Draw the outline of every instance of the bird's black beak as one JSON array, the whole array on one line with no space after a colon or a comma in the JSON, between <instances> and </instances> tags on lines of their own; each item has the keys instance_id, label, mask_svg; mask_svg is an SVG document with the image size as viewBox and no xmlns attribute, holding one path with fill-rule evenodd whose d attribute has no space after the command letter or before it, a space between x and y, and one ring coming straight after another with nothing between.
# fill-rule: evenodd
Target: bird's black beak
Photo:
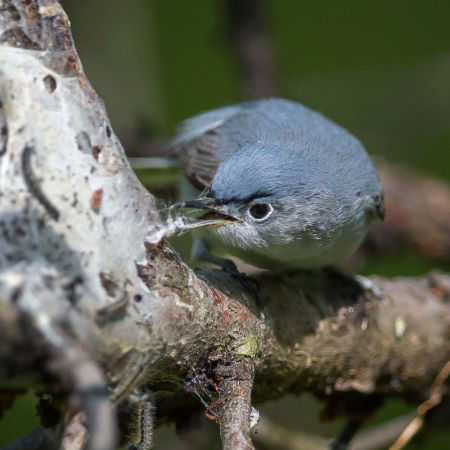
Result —
<instances>
[{"instance_id":1,"label":"bird's black beak","mask_svg":"<svg viewBox=\"0 0 450 450\"><path fill-rule=\"evenodd\" d=\"M183 201L172 204L168 209L197 209L203 211L195 217L193 222L187 225L189 230L213 226L220 226L227 225L238 222L242 222L241 218L229 214L223 207L223 205L216 204L215 199L207 198L206 197L193 200Z\"/></svg>"}]
</instances>

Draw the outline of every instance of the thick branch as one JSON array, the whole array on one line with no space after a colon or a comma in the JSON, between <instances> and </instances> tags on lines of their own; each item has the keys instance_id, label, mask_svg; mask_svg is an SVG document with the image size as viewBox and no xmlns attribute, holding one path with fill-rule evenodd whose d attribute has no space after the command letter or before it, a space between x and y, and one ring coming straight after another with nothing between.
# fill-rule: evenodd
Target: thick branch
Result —
<instances>
[{"instance_id":1,"label":"thick branch","mask_svg":"<svg viewBox=\"0 0 450 450\"><path fill-rule=\"evenodd\" d=\"M417 399L426 395L426 387L450 356L450 346L446 335L450 320L450 311L445 299L449 291L449 279L441 274L417 279L400 278L393 280L372 278L385 294L381 301L363 293L359 286L339 276L326 273L308 273L285 276L265 274L258 279L258 299L243 292L240 284L218 271L200 273L202 280L194 277L166 250L161 254L159 249L149 248L149 266L141 269L141 276L157 292L163 292L166 299L161 314L165 317L178 317L164 333L168 353L172 351L176 360L199 360L200 348L207 348L210 361L223 355L225 350L251 357L256 362L254 397L256 401L277 397L288 392L299 392L308 389L328 398L335 393L355 390L367 394L376 392L415 395ZM167 299L168 287L175 285L179 291L183 306ZM424 327L424 316L433 327ZM183 346L179 346L179 339L187 340ZM156 266L161 269L160 275L155 275Z\"/></svg>"}]
</instances>

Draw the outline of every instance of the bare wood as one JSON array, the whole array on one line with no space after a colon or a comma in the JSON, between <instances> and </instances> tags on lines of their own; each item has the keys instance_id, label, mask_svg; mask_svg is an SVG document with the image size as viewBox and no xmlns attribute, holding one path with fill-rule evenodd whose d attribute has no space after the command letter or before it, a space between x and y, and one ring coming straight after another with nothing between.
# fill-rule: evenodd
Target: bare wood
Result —
<instances>
[{"instance_id":1,"label":"bare wood","mask_svg":"<svg viewBox=\"0 0 450 450\"><path fill-rule=\"evenodd\" d=\"M86 416L84 413L80 412L75 415L71 418L69 422L66 426L62 437L61 442L60 450L82 450L84 446L87 439Z\"/></svg>"}]
</instances>

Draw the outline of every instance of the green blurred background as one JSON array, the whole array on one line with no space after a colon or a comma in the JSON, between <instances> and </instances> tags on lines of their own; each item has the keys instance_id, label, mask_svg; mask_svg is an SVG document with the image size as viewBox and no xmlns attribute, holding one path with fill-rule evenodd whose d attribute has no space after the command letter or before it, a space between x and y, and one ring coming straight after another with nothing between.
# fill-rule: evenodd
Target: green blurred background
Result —
<instances>
[{"instance_id":1,"label":"green blurred background","mask_svg":"<svg viewBox=\"0 0 450 450\"><path fill-rule=\"evenodd\" d=\"M445 0L429 2L419 0L363 2L352 0L341 2L326 1L274 0L266 2L267 27L274 44L283 94L323 113L349 129L363 141L370 153L382 153L391 159L407 163L431 174L450 180L450 2ZM129 2L114 0L63 0L72 22L74 37L88 76L105 101L115 129L125 144L136 131L145 127L159 135L170 136L177 122L201 111L241 100L238 71L225 34L226 17L220 0L198 0L189 2L178 0L133 0Z\"/></svg>"},{"instance_id":2,"label":"green blurred background","mask_svg":"<svg viewBox=\"0 0 450 450\"><path fill-rule=\"evenodd\" d=\"M267 29L274 46L282 96L297 100L342 124L362 140L369 152L406 164L422 172L450 181L450 4L448 0L423 1L419 0L363 2L354 0L340 2L330 1L271 0L265 2ZM74 39L88 77L105 102L115 130L127 150L148 138L170 137L177 122L201 111L242 100L239 71L225 34L226 16L220 0L62 0L71 21ZM307 395L300 398L290 397L258 407L264 416L293 430L300 429L331 436L342 426L342 420L332 424L318 424L316 419L320 405ZM187 435L184 441L177 440L173 426L161 427L156 434L156 449L211 449L220 448L214 424L209 424ZM0 424L0 446L38 425L33 408L34 396L30 393L19 398ZM437 264L409 256L391 260L364 270L390 274L418 274ZM450 431L437 430L409 445L408 449L450 449ZM370 426L411 410L411 406L399 401L391 401L377 415ZM152 185L154 189L167 185L167 180L155 178Z\"/></svg>"}]
</instances>

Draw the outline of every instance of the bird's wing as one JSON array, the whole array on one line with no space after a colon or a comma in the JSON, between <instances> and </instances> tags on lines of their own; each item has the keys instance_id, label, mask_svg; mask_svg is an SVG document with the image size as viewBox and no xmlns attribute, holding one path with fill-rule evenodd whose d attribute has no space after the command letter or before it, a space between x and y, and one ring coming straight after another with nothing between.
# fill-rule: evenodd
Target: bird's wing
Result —
<instances>
[{"instance_id":1,"label":"bird's wing","mask_svg":"<svg viewBox=\"0 0 450 450\"><path fill-rule=\"evenodd\" d=\"M245 121L246 112L251 108L251 104L247 103L218 109L213 111L207 112L186 120L180 125L177 135L172 142L172 147L182 161L184 173L195 187L201 190L209 186L219 165L225 159L245 144L239 133L231 133L226 131L236 119ZM247 132L245 140L249 139Z\"/></svg>"},{"instance_id":2,"label":"bird's wing","mask_svg":"<svg viewBox=\"0 0 450 450\"><path fill-rule=\"evenodd\" d=\"M321 124L327 119L297 103L282 99L264 99L262 100L245 102L204 113L184 121L179 128L176 138L172 141L172 147L181 159L184 171L187 177L193 185L201 190L209 186L219 165L233 153L244 147L259 144L290 148L300 151L308 149L308 145L300 145L303 135L318 134L322 131ZM330 122L328 126L338 127Z\"/></svg>"}]
</instances>

